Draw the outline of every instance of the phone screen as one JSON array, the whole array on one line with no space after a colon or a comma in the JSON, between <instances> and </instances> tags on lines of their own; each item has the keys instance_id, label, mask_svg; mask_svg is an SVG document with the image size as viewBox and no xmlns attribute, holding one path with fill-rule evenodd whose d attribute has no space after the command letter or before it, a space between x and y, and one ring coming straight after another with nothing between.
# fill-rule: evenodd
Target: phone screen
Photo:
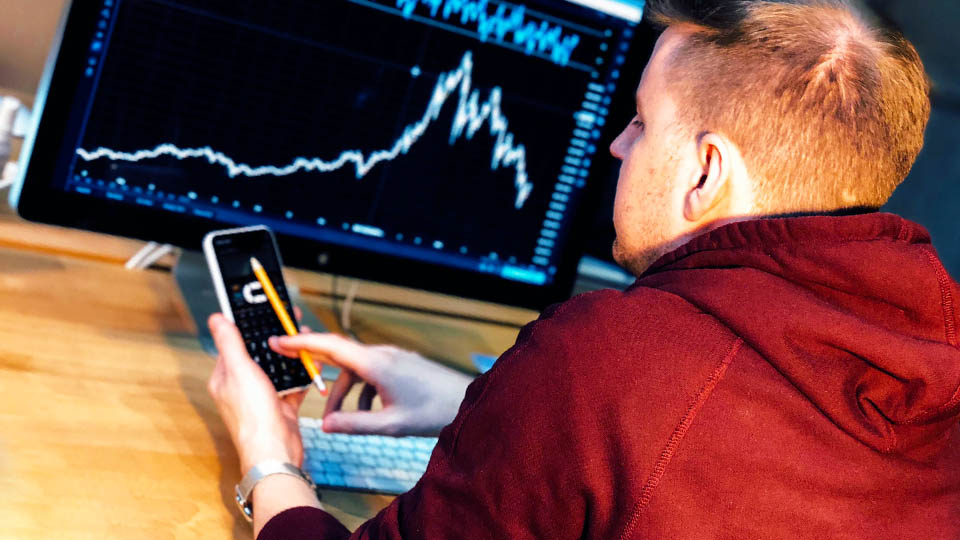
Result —
<instances>
[{"instance_id":1,"label":"phone screen","mask_svg":"<svg viewBox=\"0 0 960 540\"><path fill-rule=\"evenodd\" d=\"M272 235L266 230L261 229L215 236L212 243L233 318L242 335L252 359L264 370L278 391L310 385L310 378L298 359L291 359L275 353L269 347L267 341L270 336L286 334L251 267L250 258L255 257L262 264L292 320L295 320L292 308L283 278L280 261Z\"/></svg>"}]
</instances>

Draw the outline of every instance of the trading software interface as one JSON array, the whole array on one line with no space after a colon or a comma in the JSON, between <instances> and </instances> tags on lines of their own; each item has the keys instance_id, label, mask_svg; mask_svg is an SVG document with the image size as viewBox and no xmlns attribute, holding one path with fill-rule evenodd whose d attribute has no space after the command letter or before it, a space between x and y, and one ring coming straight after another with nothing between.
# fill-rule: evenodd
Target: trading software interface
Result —
<instances>
[{"instance_id":1,"label":"trading software interface","mask_svg":"<svg viewBox=\"0 0 960 540\"><path fill-rule=\"evenodd\" d=\"M535 285L550 284L595 157L631 37L640 18L642 1L591 0L511 2L480 0L102 0L102 9L91 33L84 78L77 91L60 170L65 191L237 224L264 223L283 233L489 274Z\"/></svg>"}]
</instances>

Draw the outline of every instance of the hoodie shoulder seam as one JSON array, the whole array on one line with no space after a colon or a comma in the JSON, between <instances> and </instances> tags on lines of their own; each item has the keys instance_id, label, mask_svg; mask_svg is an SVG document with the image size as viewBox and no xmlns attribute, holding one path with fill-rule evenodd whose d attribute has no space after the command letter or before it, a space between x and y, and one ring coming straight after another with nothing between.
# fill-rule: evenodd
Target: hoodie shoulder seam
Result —
<instances>
[{"instance_id":1,"label":"hoodie shoulder seam","mask_svg":"<svg viewBox=\"0 0 960 540\"><path fill-rule=\"evenodd\" d=\"M924 248L923 251L934 270L939 284L941 295L941 303L943 311L945 333L948 344L955 348L960 349L958 342L951 284L949 276L937 257L929 248ZM950 399L941 406L927 410L910 420L907 424L914 425L925 422L955 407L960 401L960 385L955 390Z\"/></svg>"},{"instance_id":2,"label":"hoodie shoulder seam","mask_svg":"<svg viewBox=\"0 0 960 540\"><path fill-rule=\"evenodd\" d=\"M934 253L928 248L924 247L923 251L932 267L936 276L940 289L941 299L941 303L943 311L945 334L948 343L955 348L960 348L958 342L954 309L949 276L944 268Z\"/></svg>"},{"instance_id":3,"label":"hoodie shoulder seam","mask_svg":"<svg viewBox=\"0 0 960 540\"><path fill-rule=\"evenodd\" d=\"M723 377L729 365L741 349L744 342L743 338L737 337L734 343L698 391L694 399L673 431L656 461L653 469L643 486L639 499L632 510L630 518L619 538L623 540L631 535L639 522L641 516L647 507L669 464L688 430L701 409Z\"/></svg>"}]
</instances>

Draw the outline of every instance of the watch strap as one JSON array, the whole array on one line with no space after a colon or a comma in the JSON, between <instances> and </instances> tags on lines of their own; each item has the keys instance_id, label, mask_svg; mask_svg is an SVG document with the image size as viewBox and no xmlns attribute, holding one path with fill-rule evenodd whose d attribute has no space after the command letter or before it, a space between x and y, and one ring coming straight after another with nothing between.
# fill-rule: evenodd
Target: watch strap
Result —
<instances>
[{"instance_id":1,"label":"watch strap","mask_svg":"<svg viewBox=\"0 0 960 540\"><path fill-rule=\"evenodd\" d=\"M301 469L289 463L277 460L266 460L255 465L246 473L240 483L236 485L236 501L247 520L252 522L252 504L249 498L255 486L266 477L277 474L284 474L294 476L306 482L312 490L316 491L316 486L312 479Z\"/></svg>"}]
</instances>

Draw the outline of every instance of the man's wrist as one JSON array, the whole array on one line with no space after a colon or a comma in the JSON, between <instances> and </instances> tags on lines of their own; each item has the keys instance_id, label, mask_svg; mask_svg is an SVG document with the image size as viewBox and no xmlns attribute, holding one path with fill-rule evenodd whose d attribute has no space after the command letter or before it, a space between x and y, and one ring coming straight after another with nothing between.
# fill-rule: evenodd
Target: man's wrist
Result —
<instances>
[{"instance_id":1,"label":"man's wrist","mask_svg":"<svg viewBox=\"0 0 960 540\"><path fill-rule=\"evenodd\" d=\"M315 489L301 479L291 475L281 474L274 474L266 477L256 484L250 494L250 500L256 507L258 501L265 503L262 507L266 504L266 500L278 493L289 494L291 499L299 502L301 506L315 498L319 505L319 498ZM278 502L283 501L283 496Z\"/></svg>"},{"instance_id":2,"label":"man's wrist","mask_svg":"<svg viewBox=\"0 0 960 540\"><path fill-rule=\"evenodd\" d=\"M263 526L275 516L284 511L295 507L308 506L323 509L316 491L303 481L290 475L279 474L268 476L255 485L250 495L251 501L255 509L253 514L254 528L254 536L258 535Z\"/></svg>"},{"instance_id":3,"label":"man's wrist","mask_svg":"<svg viewBox=\"0 0 960 540\"><path fill-rule=\"evenodd\" d=\"M249 472L251 468L259 463L270 461L276 461L290 463L296 466L299 466L289 451L282 445L276 445L248 444L237 447L246 449L239 452L241 472L244 476Z\"/></svg>"},{"instance_id":4,"label":"man's wrist","mask_svg":"<svg viewBox=\"0 0 960 540\"><path fill-rule=\"evenodd\" d=\"M257 487L273 477L286 477L295 481L305 487L317 500L316 486L308 474L298 467L288 462L273 460L267 460L256 464L246 473L241 481L236 487L236 500L241 511L249 520L253 521L253 494Z\"/></svg>"}]
</instances>

